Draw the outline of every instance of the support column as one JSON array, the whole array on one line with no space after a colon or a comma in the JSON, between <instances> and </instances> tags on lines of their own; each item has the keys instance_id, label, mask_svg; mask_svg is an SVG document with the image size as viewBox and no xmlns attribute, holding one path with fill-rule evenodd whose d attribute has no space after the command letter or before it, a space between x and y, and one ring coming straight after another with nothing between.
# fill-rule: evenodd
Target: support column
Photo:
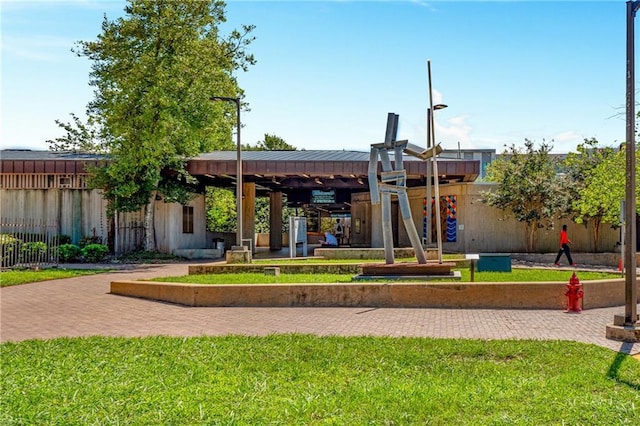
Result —
<instances>
[{"instance_id":1,"label":"support column","mask_svg":"<svg viewBox=\"0 0 640 426\"><path fill-rule=\"evenodd\" d=\"M243 231L242 239L247 239L251 240L251 244L252 252L255 252L255 183L251 182L243 182L242 207L243 225L242 223Z\"/></svg>"},{"instance_id":2,"label":"support column","mask_svg":"<svg viewBox=\"0 0 640 426\"><path fill-rule=\"evenodd\" d=\"M270 193L269 218L270 231L269 238L269 246L270 250L282 250L282 191L275 191Z\"/></svg>"}]
</instances>

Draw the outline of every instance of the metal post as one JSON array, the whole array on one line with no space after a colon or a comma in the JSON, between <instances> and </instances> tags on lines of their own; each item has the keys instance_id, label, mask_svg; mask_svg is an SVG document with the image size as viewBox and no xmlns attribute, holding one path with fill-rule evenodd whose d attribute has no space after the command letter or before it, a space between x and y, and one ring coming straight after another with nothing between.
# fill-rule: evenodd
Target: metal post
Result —
<instances>
[{"instance_id":1,"label":"metal post","mask_svg":"<svg viewBox=\"0 0 640 426\"><path fill-rule=\"evenodd\" d=\"M436 232L438 263L442 263L442 243L440 210L439 205L440 202L439 189L438 166L435 154L431 159L433 163L433 172L435 195L435 206ZM427 61L428 74L429 96L430 108L433 112L433 104L430 60ZM430 114L430 123L431 127L432 141L435 146L435 135L433 114Z\"/></svg>"},{"instance_id":2,"label":"metal post","mask_svg":"<svg viewBox=\"0 0 640 426\"><path fill-rule=\"evenodd\" d=\"M432 229L431 220L432 216L431 199L432 198L431 193L432 191L431 186L433 157L426 162L426 201L425 209L426 209L426 246L430 247L432 243ZM431 108L427 108L427 150L432 147L431 134Z\"/></svg>"},{"instance_id":3,"label":"metal post","mask_svg":"<svg viewBox=\"0 0 640 426\"><path fill-rule=\"evenodd\" d=\"M242 246L243 230L243 214L242 205L243 183L242 150L241 152L241 129L240 106L240 99L235 97L237 120L237 153L236 157L237 165L236 181L237 223L237 230L236 243L238 246Z\"/></svg>"},{"instance_id":4,"label":"metal post","mask_svg":"<svg viewBox=\"0 0 640 426\"><path fill-rule=\"evenodd\" d=\"M624 263L626 272L625 277L625 325L632 326L637 323L637 318L636 251L637 244L636 237L636 205L635 182L635 92L634 85L635 81L634 50L634 20L636 12L640 6L640 1L627 1L627 60L626 101L626 181L625 240L626 246Z\"/></svg>"}]
</instances>

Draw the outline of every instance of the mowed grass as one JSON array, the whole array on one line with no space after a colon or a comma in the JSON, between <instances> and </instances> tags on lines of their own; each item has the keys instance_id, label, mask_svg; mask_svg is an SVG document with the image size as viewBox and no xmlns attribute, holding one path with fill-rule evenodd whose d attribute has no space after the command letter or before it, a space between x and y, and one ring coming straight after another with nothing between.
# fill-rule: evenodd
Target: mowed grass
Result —
<instances>
[{"instance_id":1,"label":"mowed grass","mask_svg":"<svg viewBox=\"0 0 640 426\"><path fill-rule=\"evenodd\" d=\"M305 335L273 335L265 337L234 336L191 338L154 337L137 339L92 337L1 344L0 425L200 425L209 424L250 425L267 424L290 425L404 425L408 424L461 425L635 425L640 424L640 363L632 357L592 345L558 341L489 341L421 338L350 337L317 337Z\"/></svg>"},{"instance_id":2,"label":"mowed grass","mask_svg":"<svg viewBox=\"0 0 640 426\"><path fill-rule=\"evenodd\" d=\"M0 271L0 287L5 287L22 284L43 281L68 278L107 272L109 271L104 269L100 270L47 269L37 270L20 270Z\"/></svg>"},{"instance_id":3,"label":"mowed grass","mask_svg":"<svg viewBox=\"0 0 640 426\"><path fill-rule=\"evenodd\" d=\"M268 275L261 273L237 273L213 274L202 274L173 277L161 277L153 279L153 281L166 282L175 282L199 284L264 284L287 283L342 283L357 282L361 283L381 281L389 283L390 279L362 280L356 280L353 275L345 274L288 274L282 273L278 276ZM564 281L568 283L574 271L566 270L515 268L510 272L474 272L474 282L527 282ZM620 274L595 271L577 271L576 274L580 280L591 280L620 278ZM461 272L461 280L447 279L431 280L427 282L470 282L470 270L465 268L457 269ZM424 278L415 278L407 281L416 281L425 282Z\"/></svg>"}]
</instances>

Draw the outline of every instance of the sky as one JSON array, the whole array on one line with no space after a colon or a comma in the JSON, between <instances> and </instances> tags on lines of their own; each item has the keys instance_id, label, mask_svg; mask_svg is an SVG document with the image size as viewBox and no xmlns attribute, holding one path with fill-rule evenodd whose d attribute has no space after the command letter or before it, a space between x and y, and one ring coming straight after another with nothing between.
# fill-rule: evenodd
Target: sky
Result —
<instances>
[{"instance_id":1,"label":"sky","mask_svg":"<svg viewBox=\"0 0 640 426\"><path fill-rule=\"evenodd\" d=\"M499 153L512 144L523 147L525 139L549 143L558 154L572 151L586 138L596 138L602 146L616 146L625 140L626 36L626 1L441 1L410 0L360 1L256 1L228 0L227 21L220 27L225 34L248 23L256 26L250 52L255 55L258 64L236 74L250 109L241 113L242 143L255 145L266 133L276 135L299 149L320 149L370 151L370 145L384 141L387 113L399 114L398 137L417 145L426 145L426 114L430 101L427 62L431 67L432 104L445 103L448 107L434 113L436 140L446 149L494 149ZM106 0L0 0L1 49L1 148L47 150L49 141L64 134L54 120L71 121L71 112L83 118L87 103L93 99L93 88L87 85L91 62L72 53L74 42L96 40L105 13L109 21L123 16L124 1Z\"/></svg>"}]
</instances>

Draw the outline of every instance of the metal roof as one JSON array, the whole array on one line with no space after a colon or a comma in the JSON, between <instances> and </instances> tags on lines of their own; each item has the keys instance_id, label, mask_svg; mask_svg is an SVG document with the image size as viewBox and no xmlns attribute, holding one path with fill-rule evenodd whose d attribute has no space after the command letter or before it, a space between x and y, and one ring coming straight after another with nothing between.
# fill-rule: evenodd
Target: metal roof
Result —
<instances>
[{"instance_id":1,"label":"metal roof","mask_svg":"<svg viewBox=\"0 0 640 426\"><path fill-rule=\"evenodd\" d=\"M335 188L358 192L368 189L368 170L370 153L360 151L302 150L300 151L242 151L244 181L254 183L263 190L276 190L287 192L302 190ZM48 174L85 174L85 164L97 164L108 159L107 155L45 151L17 150L1 150L0 155L0 172L7 174L27 174L31 173ZM188 161L187 171L206 185L228 187L234 187L237 168L237 151L218 151L209 153L204 153ZM478 177L480 170L479 160L437 158L440 182L472 182ZM411 156L403 156L404 166L407 176L407 187L425 185L427 172L427 162ZM380 163L377 171L381 170Z\"/></svg>"}]
</instances>

